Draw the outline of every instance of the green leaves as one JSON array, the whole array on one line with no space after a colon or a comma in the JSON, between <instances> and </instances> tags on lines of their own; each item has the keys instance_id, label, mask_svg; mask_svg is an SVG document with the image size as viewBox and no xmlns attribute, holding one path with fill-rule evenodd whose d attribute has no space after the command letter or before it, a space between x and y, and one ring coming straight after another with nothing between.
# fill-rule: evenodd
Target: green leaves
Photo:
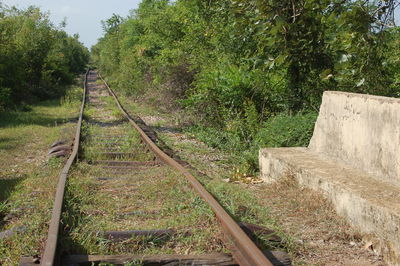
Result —
<instances>
[{"instance_id":1,"label":"green leaves","mask_svg":"<svg viewBox=\"0 0 400 266\"><path fill-rule=\"evenodd\" d=\"M310 136L315 114L307 114L318 109L324 90L341 90L393 96L400 96L400 59L399 30L379 29L374 9L385 4L381 1L367 1L335 0L214 0L210 1L196 0L143 0L137 10L132 11L129 17L119 21L116 32L108 32L92 50L93 59L98 67L117 85L126 92L141 95L148 93L153 100L156 95L164 101L166 95L195 117L195 123L213 128L213 136L220 134L220 138L206 138L214 146L233 140L228 146L241 151L250 147L256 138L263 145L305 145Z\"/></svg>"},{"instance_id":2,"label":"green leaves","mask_svg":"<svg viewBox=\"0 0 400 266\"><path fill-rule=\"evenodd\" d=\"M318 114L314 112L309 113L301 113L294 115L290 115L282 113L267 120L255 137L255 142L258 147L293 147L295 146L306 147L312 135L315 122Z\"/></svg>"},{"instance_id":3,"label":"green leaves","mask_svg":"<svg viewBox=\"0 0 400 266\"><path fill-rule=\"evenodd\" d=\"M0 108L6 106L1 102L8 101L8 107L21 101L30 101L36 98L46 98L54 96L62 92L61 86L73 82L74 76L82 71L88 61L88 51L76 38L68 36L65 32L55 27L49 20L47 13L42 13L38 8L30 7L25 10L20 10L16 8L10 8L0 7L0 13L2 18L0 20L0 63Z\"/></svg>"}]
</instances>

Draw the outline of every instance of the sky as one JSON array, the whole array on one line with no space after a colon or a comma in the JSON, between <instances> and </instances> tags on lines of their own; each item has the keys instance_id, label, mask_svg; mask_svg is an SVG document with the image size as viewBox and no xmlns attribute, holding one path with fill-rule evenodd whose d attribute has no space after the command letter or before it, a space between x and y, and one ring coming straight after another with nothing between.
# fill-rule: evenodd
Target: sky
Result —
<instances>
[{"instance_id":1,"label":"sky","mask_svg":"<svg viewBox=\"0 0 400 266\"><path fill-rule=\"evenodd\" d=\"M65 29L67 33L71 35L77 33L79 34L80 40L88 48L97 43L97 39L103 35L101 20L105 20L111 17L113 13L120 15L124 17L129 14L129 10L137 8L141 0L0 0L0 1L9 6L15 6L19 8L25 8L31 5L40 7L42 11L49 11L51 20L55 25L59 25L66 17L67 25Z\"/></svg>"}]
</instances>

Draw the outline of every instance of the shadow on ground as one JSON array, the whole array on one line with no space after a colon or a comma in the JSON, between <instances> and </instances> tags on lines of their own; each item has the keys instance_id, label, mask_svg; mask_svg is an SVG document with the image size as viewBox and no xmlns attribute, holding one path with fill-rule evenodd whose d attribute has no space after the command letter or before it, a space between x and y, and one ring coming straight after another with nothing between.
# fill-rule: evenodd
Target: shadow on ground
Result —
<instances>
[{"instance_id":1,"label":"shadow on ground","mask_svg":"<svg viewBox=\"0 0 400 266\"><path fill-rule=\"evenodd\" d=\"M4 224L4 218L7 214L8 211L4 204L3 204L9 197L14 190L17 185L23 180L23 178L3 179L3 177L0 177L0 230Z\"/></svg>"},{"instance_id":2,"label":"shadow on ground","mask_svg":"<svg viewBox=\"0 0 400 266\"><path fill-rule=\"evenodd\" d=\"M43 112L36 112L30 108L28 111L8 111L0 113L0 128L9 127L15 127L23 125L32 125L49 126L53 126L66 123L71 121L76 120L76 115L70 115L67 117L63 117L59 115L51 114L47 114ZM52 100L50 101L46 101L35 105L35 107L52 107L61 105L59 100Z\"/></svg>"},{"instance_id":3,"label":"shadow on ground","mask_svg":"<svg viewBox=\"0 0 400 266\"><path fill-rule=\"evenodd\" d=\"M15 148L17 146L18 140L16 138L4 137L0 137L0 150L9 150Z\"/></svg>"},{"instance_id":4,"label":"shadow on ground","mask_svg":"<svg viewBox=\"0 0 400 266\"><path fill-rule=\"evenodd\" d=\"M24 178L17 178L3 179L3 177L0 177L0 203L6 200L10 195L14 189L23 179Z\"/></svg>"}]
</instances>

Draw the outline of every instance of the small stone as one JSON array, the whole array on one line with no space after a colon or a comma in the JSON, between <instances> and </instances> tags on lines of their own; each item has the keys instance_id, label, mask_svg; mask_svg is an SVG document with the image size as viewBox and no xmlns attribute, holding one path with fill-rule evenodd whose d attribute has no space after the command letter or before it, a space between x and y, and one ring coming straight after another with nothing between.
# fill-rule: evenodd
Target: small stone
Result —
<instances>
[{"instance_id":1,"label":"small stone","mask_svg":"<svg viewBox=\"0 0 400 266\"><path fill-rule=\"evenodd\" d=\"M373 250L373 243L370 241L369 241L365 243L364 248L364 249L369 250Z\"/></svg>"},{"instance_id":2,"label":"small stone","mask_svg":"<svg viewBox=\"0 0 400 266\"><path fill-rule=\"evenodd\" d=\"M325 241L322 239L320 240L310 241L310 243L309 244L313 246L319 246L323 244L324 244Z\"/></svg>"},{"instance_id":3,"label":"small stone","mask_svg":"<svg viewBox=\"0 0 400 266\"><path fill-rule=\"evenodd\" d=\"M4 239L12 237L15 233L22 232L23 232L27 229L25 228L27 227L21 226L13 228L12 229L1 232L0 233L0 239Z\"/></svg>"},{"instance_id":4,"label":"small stone","mask_svg":"<svg viewBox=\"0 0 400 266\"><path fill-rule=\"evenodd\" d=\"M0 240L11 237L12 235L13 237L14 232L11 230L8 230L0 232Z\"/></svg>"},{"instance_id":5,"label":"small stone","mask_svg":"<svg viewBox=\"0 0 400 266\"><path fill-rule=\"evenodd\" d=\"M252 184L259 184L265 182L263 180L259 179L254 179L253 181L252 179Z\"/></svg>"}]
</instances>

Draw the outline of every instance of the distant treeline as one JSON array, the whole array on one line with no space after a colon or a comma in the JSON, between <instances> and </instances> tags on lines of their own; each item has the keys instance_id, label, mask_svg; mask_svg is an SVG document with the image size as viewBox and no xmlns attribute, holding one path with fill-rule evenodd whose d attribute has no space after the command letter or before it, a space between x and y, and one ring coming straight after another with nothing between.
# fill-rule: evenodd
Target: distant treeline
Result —
<instances>
[{"instance_id":1,"label":"distant treeline","mask_svg":"<svg viewBox=\"0 0 400 266\"><path fill-rule=\"evenodd\" d=\"M50 98L61 94L67 85L72 83L77 75L83 71L89 59L89 51L79 41L77 36L70 36L60 27L54 26L49 20L48 14L41 12L38 8L30 7L24 10L2 6L0 1L0 109L11 108L17 107L21 102L28 103L37 100Z\"/></svg>"},{"instance_id":2,"label":"distant treeline","mask_svg":"<svg viewBox=\"0 0 400 266\"><path fill-rule=\"evenodd\" d=\"M104 22L105 35L92 49L93 60L102 72L109 78L113 85L130 94L141 94L151 91L166 95L163 99L174 98L179 106L196 116L198 132L215 146L224 146L239 152L251 150L252 163L258 146L281 146L306 145L310 136L323 91L328 90L339 90L399 97L400 93L400 30L392 25L392 13L397 1L337 0L190 0L143 0L138 9L134 10L125 18L115 15Z\"/></svg>"}]
</instances>

